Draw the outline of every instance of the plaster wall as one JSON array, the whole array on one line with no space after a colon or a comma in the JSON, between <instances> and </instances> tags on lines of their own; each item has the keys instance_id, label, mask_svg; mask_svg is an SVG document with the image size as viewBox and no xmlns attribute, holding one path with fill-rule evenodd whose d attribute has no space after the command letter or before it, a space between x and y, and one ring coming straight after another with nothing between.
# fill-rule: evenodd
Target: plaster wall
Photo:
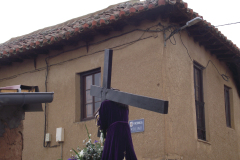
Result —
<instances>
[{"instance_id":1,"label":"plaster wall","mask_svg":"<svg viewBox=\"0 0 240 160\"><path fill-rule=\"evenodd\" d=\"M63 159L67 159L70 155L69 150L78 146L83 147L82 140L87 138L87 134L85 128L86 123L93 140L97 138L97 128L95 125L95 120L84 121L80 121L80 78L79 73L101 67L101 72L103 68L104 52L92 53L107 48L114 48L112 75L112 87L125 92L161 99L169 101L169 113L164 115L132 107L130 107L130 111L129 120L145 118L145 131L141 133L136 133L132 134L135 151L139 160L186 159L239 159L239 132L240 134L239 121L240 114L239 105L239 97L236 90L231 73L227 68L225 64L219 61L201 46L194 42L193 39L187 36L186 32L181 32L182 39L187 48L191 58L205 67L209 60L213 62L220 73L226 73L231 77L229 82L224 81L211 63L207 68L203 70L203 77L207 141L201 141L197 139L196 115L195 106L193 78L193 62L189 57L187 52L181 42L179 34L175 34L176 45L172 45L169 40L164 48L163 33L146 33L142 36L143 32L136 31L100 44L88 47L88 53L86 48L80 48L73 51L66 52L49 60L49 65L56 64L50 67L48 77L48 91L54 92L54 99L52 103L47 105L47 132L52 134L52 140L51 145L56 145L55 137L56 133L56 128L61 127L65 128L65 140L63 144ZM52 148L43 148L44 124L44 112L34 113L25 113L24 128L23 132L24 140L23 160L32 159L40 160L45 159L59 159L61 155L61 151L60 147ZM0 86L4 86L20 84L34 86L39 86L40 91L45 91L45 70L33 72L24 74L11 79L0 81ZM1 78L9 77L21 73L28 71L35 70L33 60L24 60L24 63L15 63L11 66L1 67L0 72ZM226 127L225 117L224 94L224 84L232 88L232 97L233 117L234 127L230 128ZM135 29L135 26L129 26L120 32L112 32L107 36L99 36L94 38L94 42ZM62 51L53 51L48 55L39 55L37 59L37 68L46 67L44 59L48 56L55 55ZM139 39L139 37L151 37L121 48L115 48L113 47ZM157 24L160 20L154 22L144 21L138 28L145 29ZM64 52L78 46L65 46L63 50ZM58 63L60 62L80 56L81 57L65 63ZM79 46L85 44L80 41Z\"/></svg>"}]
</instances>

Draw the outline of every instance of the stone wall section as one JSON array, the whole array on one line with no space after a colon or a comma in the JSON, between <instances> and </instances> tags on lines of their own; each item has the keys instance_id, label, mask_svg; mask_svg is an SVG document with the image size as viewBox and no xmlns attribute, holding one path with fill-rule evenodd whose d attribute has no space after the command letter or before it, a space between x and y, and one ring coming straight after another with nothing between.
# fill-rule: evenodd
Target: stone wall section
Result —
<instances>
[{"instance_id":1,"label":"stone wall section","mask_svg":"<svg viewBox=\"0 0 240 160\"><path fill-rule=\"evenodd\" d=\"M0 137L0 160L22 160L23 141L23 125L21 121L21 124L16 128L10 129L9 127L5 128L5 131L2 137Z\"/></svg>"}]
</instances>

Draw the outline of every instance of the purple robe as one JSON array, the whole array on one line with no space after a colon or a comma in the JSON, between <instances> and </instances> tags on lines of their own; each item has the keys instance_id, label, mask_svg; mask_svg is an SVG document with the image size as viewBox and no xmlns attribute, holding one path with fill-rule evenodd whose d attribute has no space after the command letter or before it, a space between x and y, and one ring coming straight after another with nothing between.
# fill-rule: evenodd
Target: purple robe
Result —
<instances>
[{"instance_id":1,"label":"purple robe","mask_svg":"<svg viewBox=\"0 0 240 160\"><path fill-rule=\"evenodd\" d=\"M128 124L128 117L129 111L127 106L122 104L107 100L106 100L101 103L101 105L99 110L99 114L98 125L99 125L101 130L106 131L107 131L102 158L101 160L123 160L125 155L126 160L137 160L134 150L131 135L130 128Z\"/></svg>"}]
</instances>

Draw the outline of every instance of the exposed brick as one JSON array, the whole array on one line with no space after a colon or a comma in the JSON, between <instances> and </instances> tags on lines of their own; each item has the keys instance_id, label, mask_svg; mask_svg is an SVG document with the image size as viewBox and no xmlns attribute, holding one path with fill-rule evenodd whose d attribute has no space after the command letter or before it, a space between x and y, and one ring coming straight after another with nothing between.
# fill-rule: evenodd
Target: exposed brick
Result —
<instances>
[{"instance_id":1,"label":"exposed brick","mask_svg":"<svg viewBox=\"0 0 240 160\"><path fill-rule=\"evenodd\" d=\"M9 160L13 159L16 160L20 160L22 159L23 141L23 136L22 134L23 130L23 126L21 122L21 125L18 126L18 128L15 128L11 129L7 126L6 125L5 132L1 138L0 136L0 159L3 160Z\"/></svg>"}]
</instances>

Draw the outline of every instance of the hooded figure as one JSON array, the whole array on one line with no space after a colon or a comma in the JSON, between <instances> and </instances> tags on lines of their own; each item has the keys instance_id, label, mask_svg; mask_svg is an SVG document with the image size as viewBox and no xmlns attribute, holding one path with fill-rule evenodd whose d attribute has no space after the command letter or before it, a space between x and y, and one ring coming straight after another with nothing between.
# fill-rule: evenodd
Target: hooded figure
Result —
<instances>
[{"instance_id":1,"label":"hooded figure","mask_svg":"<svg viewBox=\"0 0 240 160\"><path fill-rule=\"evenodd\" d=\"M131 135L130 128L128 124L128 117L129 111L128 106L123 104L107 100L104 100L101 104L99 111L99 115L97 123L100 128L103 132L106 138L103 151L102 158L101 160L123 160L125 156L125 160L137 160L134 150Z\"/></svg>"}]
</instances>

